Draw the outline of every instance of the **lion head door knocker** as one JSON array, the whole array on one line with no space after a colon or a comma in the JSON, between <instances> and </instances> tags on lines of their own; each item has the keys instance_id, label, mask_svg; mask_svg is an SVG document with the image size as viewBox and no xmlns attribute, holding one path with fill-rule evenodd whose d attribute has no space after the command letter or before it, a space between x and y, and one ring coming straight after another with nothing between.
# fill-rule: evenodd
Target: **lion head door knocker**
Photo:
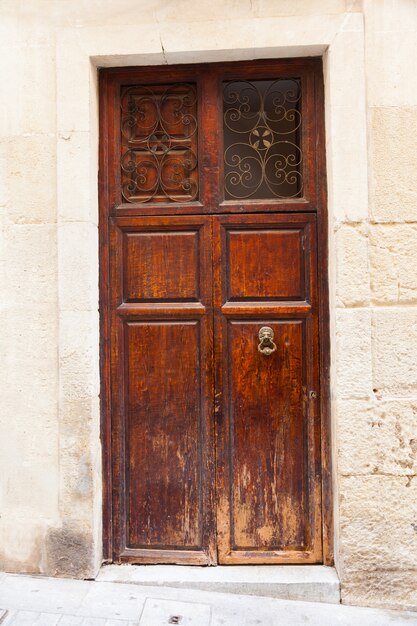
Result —
<instances>
[{"instance_id":1,"label":"lion head door knocker","mask_svg":"<svg viewBox=\"0 0 417 626\"><path fill-rule=\"evenodd\" d=\"M267 357L277 350L277 347L273 340L274 338L274 333L272 328L265 326L260 329L258 335L260 342L258 345L258 351Z\"/></svg>"}]
</instances>

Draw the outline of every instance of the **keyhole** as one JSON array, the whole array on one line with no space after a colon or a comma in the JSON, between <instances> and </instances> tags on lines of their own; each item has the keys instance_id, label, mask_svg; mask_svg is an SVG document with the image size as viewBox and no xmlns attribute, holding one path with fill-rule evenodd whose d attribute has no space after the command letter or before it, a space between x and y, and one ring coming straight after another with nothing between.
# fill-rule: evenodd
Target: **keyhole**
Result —
<instances>
[{"instance_id":1,"label":"keyhole","mask_svg":"<svg viewBox=\"0 0 417 626\"><path fill-rule=\"evenodd\" d=\"M179 624L182 620L182 616L178 615L174 615L170 617L168 621L169 624Z\"/></svg>"}]
</instances>

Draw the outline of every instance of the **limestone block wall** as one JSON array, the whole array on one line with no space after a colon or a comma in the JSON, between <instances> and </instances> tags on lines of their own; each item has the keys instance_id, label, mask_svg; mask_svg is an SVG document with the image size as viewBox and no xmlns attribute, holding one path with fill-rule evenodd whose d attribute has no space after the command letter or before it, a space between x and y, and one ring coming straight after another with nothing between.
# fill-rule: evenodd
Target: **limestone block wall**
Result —
<instances>
[{"instance_id":1,"label":"limestone block wall","mask_svg":"<svg viewBox=\"0 0 417 626\"><path fill-rule=\"evenodd\" d=\"M366 218L340 224L335 235L337 262L337 312L340 322L337 332L337 344L346 357L338 357L339 381L337 387L338 470L340 523L340 557L343 599L349 603L416 606L417 602L417 479L417 199L416 176L417 152L417 76L414 68L417 60L417 2L366 0L363 4L365 44L369 202Z\"/></svg>"},{"instance_id":2,"label":"limestone block wall","mask_svg":"<svg viewBox=\"0 0 417 626\"><path fill-rule=\"evenodd\" d=\"M92 578L101 564L101 477L99 421L97 190L97 67L322 55L324 63L330 235L331 374L335 534L335 561L342 583L342 599L348 603L417 609L417 198L415 179L417 158L417 0L216 0L193 3L183 0L102 0L3 0L0 6L0 154L1 276L0 391L0 570Z\"/></svg>"},{"instance_id":3,"label":"limestone block wall","mask_svg":"<svg viewBox=\"0 0 417 626\"><path fill-rule=\"evenodd\" d=\"M96 571L101 561L101 477L100 473L97 280L97 220L93 223L84 209L91 204L80 179L89 180L90 151L78 133L57 130L58 108L56 69L56 29L59 22L67 20L62 3L38 2L3 2L0 8L0 101L0 158L1 164L0 197L2 236L1 261L1 330L0 501L0 570L47 573L51 575L88 576ZM78 161L78 170L75 175L65 169L69 153ZM91 184L97 190L96 169ZM63 183L58 189L57 175Z\"/></svg>"},{"instance_id":4,"label":"limestone block wall","mask_svg":"<svg viewBox=\"0 0 417 626\"><path fill-rule=\"evenodd\" d=\"M0 195L2 237L1 254L1 326L0 341L1 367L0 494L0 569L36 572L44 567L44 543L46 532L60 523L59 504L59 425L57 409L59 380L58 375L57 260L56 196L55 47L53 32L38 20L34 23L12 14L11 6L1 6L0 28L1 64L0 160L1 164Z\"/></svg>"}]
</instances>

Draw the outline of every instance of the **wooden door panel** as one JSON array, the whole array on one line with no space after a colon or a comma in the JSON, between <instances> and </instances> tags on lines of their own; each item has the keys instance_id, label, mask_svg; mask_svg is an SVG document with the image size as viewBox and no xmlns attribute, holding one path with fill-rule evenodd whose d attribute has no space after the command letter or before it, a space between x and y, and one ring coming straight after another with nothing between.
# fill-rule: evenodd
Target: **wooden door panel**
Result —
<instances>
[{"instance_id":1,"label":"wooden door panel","mask_svg":"<svg viewBox=\"0 0 417 626\"><path fill-rule=\"evenodd\" d=\"M208 564L215 560L213 490L214 444L212 438L213 403L212 298L211 257L211 218L190 216L169 218L117 218L113 224L111 233L112 273L112 397L114 421L113 436L114 509L116 553L119 560L135 562Z\"/></svg>"},{"instance_id":2,"label":"wooden door panel","mask_svg":"<svg viewBox=\"0 0 417 626\"><path fill-rule=\"evenodd\" d=\"M321 561L320 430L317 402L311 396L312 391L318 393L318 346L315 217L307 215L283 216L247 215L214 218L214 251L217 459L218 524L218 550L220 563L286 563L317 562ZM260 353L258 332L263 325L272 328L277 349L269 356ZM239 273L243 285L239 297L231 286L234 273ZM290 257L294 254L294 264L290 267ZM287 270L291 278L284 278Z\"/></svg>"},{"instance_id":3,"label":"wooden door panel","mask_svg":"<svg viewBox=\"0 0 417 626\"><path fill-rule=\"evenodd\" d=\"M247 321L229 321L227 342L229 347L229 419L231 436L233 440L231 486L232 490L231 515L232 543L234 550L257 550L265 545L274 550L303 550L308 543L307 528L298 521L305 519L307 511L305 475L307 457L304 416L305 397L307 384L304 359L305 347L303 321L297 320L282 321L262 319ZM266 357L257 350L259 328L268 325L274 330L277 349L270 357Z\"/></svg>"},{"instance_id":4,"label":"wooden door panel","mask_svg":"<svg viewBox=\"0 0 417 626\"><path fill-rule=\"evenodd\" d=\"M145 232L125 233L123 242L124 256L124 302L182 302L199 300L199 275L198 260L199 250L198 231L181 232L172 231L168 232Z\"/></svg>"},{"instance_id":5,"label":"wooden door panel","mask_svg":"<svg viewBox=\"0 0 417 626\"><path fill-rule=\"evenodd\" d=\"M199 383L199 321L162 321L128 322L125 327L125 347L127 362L127 385L125 473L126 477L127 513L127 547L132 548L144 548L149 546L179 549L198 549L202 543L199 515L202 505L199 439L200 428Z\"/></svg>"},{"instance_id":6,"label":"wooden door panel","mask_svg":"<svg viewBox=\"0 0 417 626\"><path fill-rule=\"evenodd\" d=\"M227 301L245 301L306 300L305 277L305 257L303 245L304 228L285 229L276 224L275 228L253 230L249 229L233 230L226 230L226 248L228 275L227 280Z\"/></svg>"}]
</instances>

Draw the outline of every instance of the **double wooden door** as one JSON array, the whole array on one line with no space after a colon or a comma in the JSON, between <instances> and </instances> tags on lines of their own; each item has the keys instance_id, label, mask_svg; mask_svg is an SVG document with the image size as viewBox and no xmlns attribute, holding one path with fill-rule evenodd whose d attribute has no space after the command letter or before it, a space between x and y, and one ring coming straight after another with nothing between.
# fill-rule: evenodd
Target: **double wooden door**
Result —
<instances>
[{"instance_id":1,"label":"double wooden door","mask_svg":"<svg viewBox=\"0 0 417 626\"><path fill-rule=\"evenodd\" d=\"M120 460L119 530L123 548L120 557L142 562L216 563L217 554L219 563L320 561L321 555L320 492L320 433L317 407L318 375L317 282L315 217L311 215L258 215L121 218L112 224L113 376L117 389L114 401L118 447L114 457ZM269 337L259 337L261 328L270 328Z\"/></svg>"},{"instance_id":2,"label":"double wooden door","mask_svg":"<svg viewBox=\"0 0 417 626\"><path fill-rule=\"evenodd\" d=\"M195 103L189 95L189 84L171 86L172 101L165 99L166 87L134 87L137 75L106 78L102 100L105 124L101 132L115 143L102 142L102 162L107 167L107 177L102 174L102 274L103 434L108 502L105 515L107 545L111 545L110 559L139 563L229 564L244 563L323 563L322 518L322 479L320 393L318 250L317 215L311 208L316 196L307 165L297 166L292 152L283 156L306 182L291 189L291 180L282 192L296 197L280 206L278 201L228 197L211 204L222 182L232 181L229 195L246 193L244 166L242 186L233 187L235 171L227 172L228 156L224 160L223 179L215 165L217 133L204 132L205 116L215 115L205 100L197 117L190 112ZM279 172L268 169L274 142L273 124L267 110L268 82L261 81L254 86L261 96L258 104L249 98L250 107L264 107L257 126L250 125L249 149L258 151L262 181L255 194L267 194ZM188 126L199 118L204 134L194 146ZM292 133L291 138L308 147L311 137ZM206 79L212 94L215 84L210 67ZM194 151L202 164L202 171L195 175ZM134 104L123 104L124 94L133 92ZM227 118L226 103L218 119ZM242 95L243 109L246 114L248 102ZM144 128L132 135L134 124ZM228 100L237 101L233 91Z\"/></svg>"}]
</instances>

